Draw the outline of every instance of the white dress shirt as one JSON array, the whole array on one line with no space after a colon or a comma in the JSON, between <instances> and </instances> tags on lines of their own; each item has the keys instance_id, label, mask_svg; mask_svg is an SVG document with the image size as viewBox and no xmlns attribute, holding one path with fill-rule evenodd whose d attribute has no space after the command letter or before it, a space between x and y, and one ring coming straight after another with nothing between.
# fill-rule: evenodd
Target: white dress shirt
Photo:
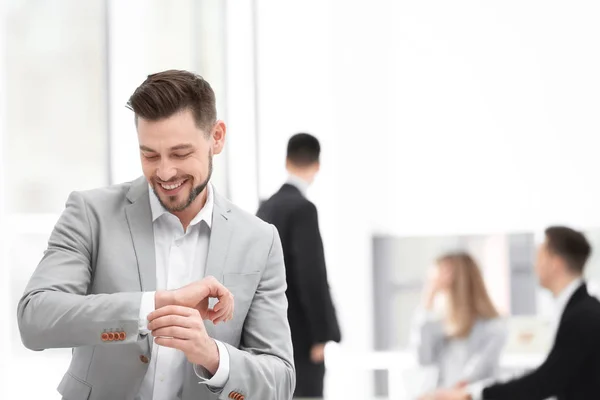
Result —
<instances>
[{"instance_id":1,"label":"white dress shirt","mask_svg":"<svg viewBox=\"0 0 600 400\"><path fill-rule=\"evenodd\" d=\"M190 223L185 233L179 219L164 208L150 187L149 193L153 224L156 262L156 286L158 290L169 290L179 288L204 277L210 237L214 204L213 187L209 184L206 204ZM185 369L188 362L184 353L175 349L159 346L153 343L151 361L135 400L169 400L178 399L182 389L185 376ZM211 379L204 378L198 372L198 366L194 365L194 370L199 378L199 383L206 384L217 390L225 386L229 376L229 355L225 346L220 342L215 340L219 351L220 360L218 369ZM140 321L139 335L149 335L147 315L155 309L155 292L145 292L142 297L142 302L139 317Z\"/></svg>"},{"instance_id":2,"label":"white dress shirt","mask_svg":"<svg viewBox=\"0 0 600 400\"><path fill-rule=\"evenodd\" d=\"M301 178L295 175L291 174L290 174L286 182L287 183L295 187L300 191L302 195L306 197L307 192L310 185L309 182L308 182Z\"/></svg>"},{"instance_id":3,"label":"white dress shirt","mask_svg":"<svg viewBox=\"0 0 600 400\"><path fill-rule=\"evenodd\" d=\"M555 305L554 309L555 311L552 320L551 330L555 341L559 325L566 306L573 295L577 290L584 283L582 278L578 278L573 281L565 288L561 292L555 299ZM482 400L483 396L483 389L494 381L488 380L487 381L479 382L469 385L467 390L473 400Z\"/></svg>"},{"instance_id":4,"label":"white dress shirt","mask_svg":"<svg viewBox=\"0 0 600 400\"><path fill-rule=\"evenodd\" d=\"M554 304L554 313L552 318L551 331L555 341L556 336L561 319L567 304L575 292L583 283L583 279L579 278L573 281L565 288L561 292L555 299Z\"/></svg>"}]
</instances>

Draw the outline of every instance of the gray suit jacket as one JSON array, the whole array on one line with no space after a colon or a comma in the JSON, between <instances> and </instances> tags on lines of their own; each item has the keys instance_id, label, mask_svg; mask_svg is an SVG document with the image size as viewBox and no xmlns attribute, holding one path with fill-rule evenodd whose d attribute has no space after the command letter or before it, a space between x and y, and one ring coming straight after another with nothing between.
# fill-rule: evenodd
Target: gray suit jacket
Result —
<instances>
[{"instance_id":1,"label":"gray suit jacket","mask_svg":"<svg viewBox=\"0 0 600 400\"><path fill-rule=\"evenodd\" d=\"M151 337L138 337L138 321L142 292L156 290L155 255L152 222L147 181L143 177L129 183L83 192L73 192L49 239L48 248L33 275L18 306L18 321L23 343L28 349L74 348L71 364L58 389L65 400L132 400L137 393L148 367L148 360L151 356ZM205 325L210 336L225 343L230 355L230 376L222 391L214 393L205 385L201 385L190 363L181 396L183 400L226 399L238 393L248 399L287 399L292 397L295 383L291 338L286 312L287 308L285 273L280 238L275 228L233 206L229 201L215 193L215 202L206 273L217 278L235 295L235 310L233 320L215 326L209 320ZM105 342L100 338L104 332L125 332L126 340Z\"/></svg>"}]
</instances>

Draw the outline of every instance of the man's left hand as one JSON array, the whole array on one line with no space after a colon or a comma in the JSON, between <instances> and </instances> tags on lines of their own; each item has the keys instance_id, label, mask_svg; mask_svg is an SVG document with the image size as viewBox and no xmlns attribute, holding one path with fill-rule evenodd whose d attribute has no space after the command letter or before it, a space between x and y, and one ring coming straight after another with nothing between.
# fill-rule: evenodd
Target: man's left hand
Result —
<instances>
[{"instance_id":1,"label":"man's left hand","mask_svg":"<svg viewBox=\"0 0 600 400\"><path fill-rule=\"evenodd\" d=\"M202 317L198 309L174 305L170 305L159 308L148 315L149 322L148 327L155 338L155 343L161 346L172 348L182 351L186 356L190 363L197 364L208 370L211 374L215 374L219 365L219 354L216 342L210 337L206 331Z\"/></svg>"}]
</instances>

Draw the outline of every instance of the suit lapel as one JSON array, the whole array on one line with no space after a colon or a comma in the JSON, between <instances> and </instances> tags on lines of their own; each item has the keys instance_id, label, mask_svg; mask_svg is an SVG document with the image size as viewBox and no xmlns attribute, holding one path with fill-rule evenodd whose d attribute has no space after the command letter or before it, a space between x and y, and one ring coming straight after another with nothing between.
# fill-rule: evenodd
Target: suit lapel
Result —
<instances>
[{"instance_id":1,"label":"suit lapel","mask_svg":"<svg viewBox=\"0 0 600 400\"><path fill-rule=\"evenodd\" d=\"M223 280L223 274L232 232L231 210L225 199L215 192L215 199L211 232L205 272L205 276L213 276L222 283Z\"/></svg>"},{"instance_id":2,"label":"suit lapel","mask_svg":"<svg viewBox=\"0 0 600 400\"><path fill-rule=\"evenodd\" d=\"M152 217L148 193L148 185L145 179L142 177L133 182L127 197L132 203L125 208L125 211L132 239L137 260L141 287L141 291L152 291L156 290L156 265L154 239L154 235L152 221Z\"/></svg>"},{"instance_id":3,"label":"suit lapel","mask_svg":"<svg viewBox=\"0 0 600 400\"><path fill-rule=\"evenodd\" d=\"M219 282L223 283L223 273L227 259L228 250L232 233L232 222L230 219L230 209L227 204L226 200L215 192L215 199L210 239L205 272L205 276L214 276ZM204 325L210 337L218 337L218 329L211 321L205 321Z\"/></svg>"}]
</instances>

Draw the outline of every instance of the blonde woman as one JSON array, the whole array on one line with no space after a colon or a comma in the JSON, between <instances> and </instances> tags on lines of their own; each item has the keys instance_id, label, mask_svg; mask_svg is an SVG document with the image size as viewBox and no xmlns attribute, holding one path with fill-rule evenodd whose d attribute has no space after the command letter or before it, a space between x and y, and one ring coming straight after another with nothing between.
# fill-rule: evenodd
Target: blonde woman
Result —
<instances>
[{"instance_id":1,"label":"blonde woman","mask_svg":"<svg viewBox=\"0 0 600 400\"><path fill-rule=\"evenodd\" d=\"M415 330L419 361L422 366L436 366L439 372L437 385L440 389L464 385L488 378L494 377L497 373L500 355L506 339L506 327L489 297L479 268L471 256L463 252L444 255L438 259L425 291L422 309L418 314Z\"/></svg>"}]
</instances>

